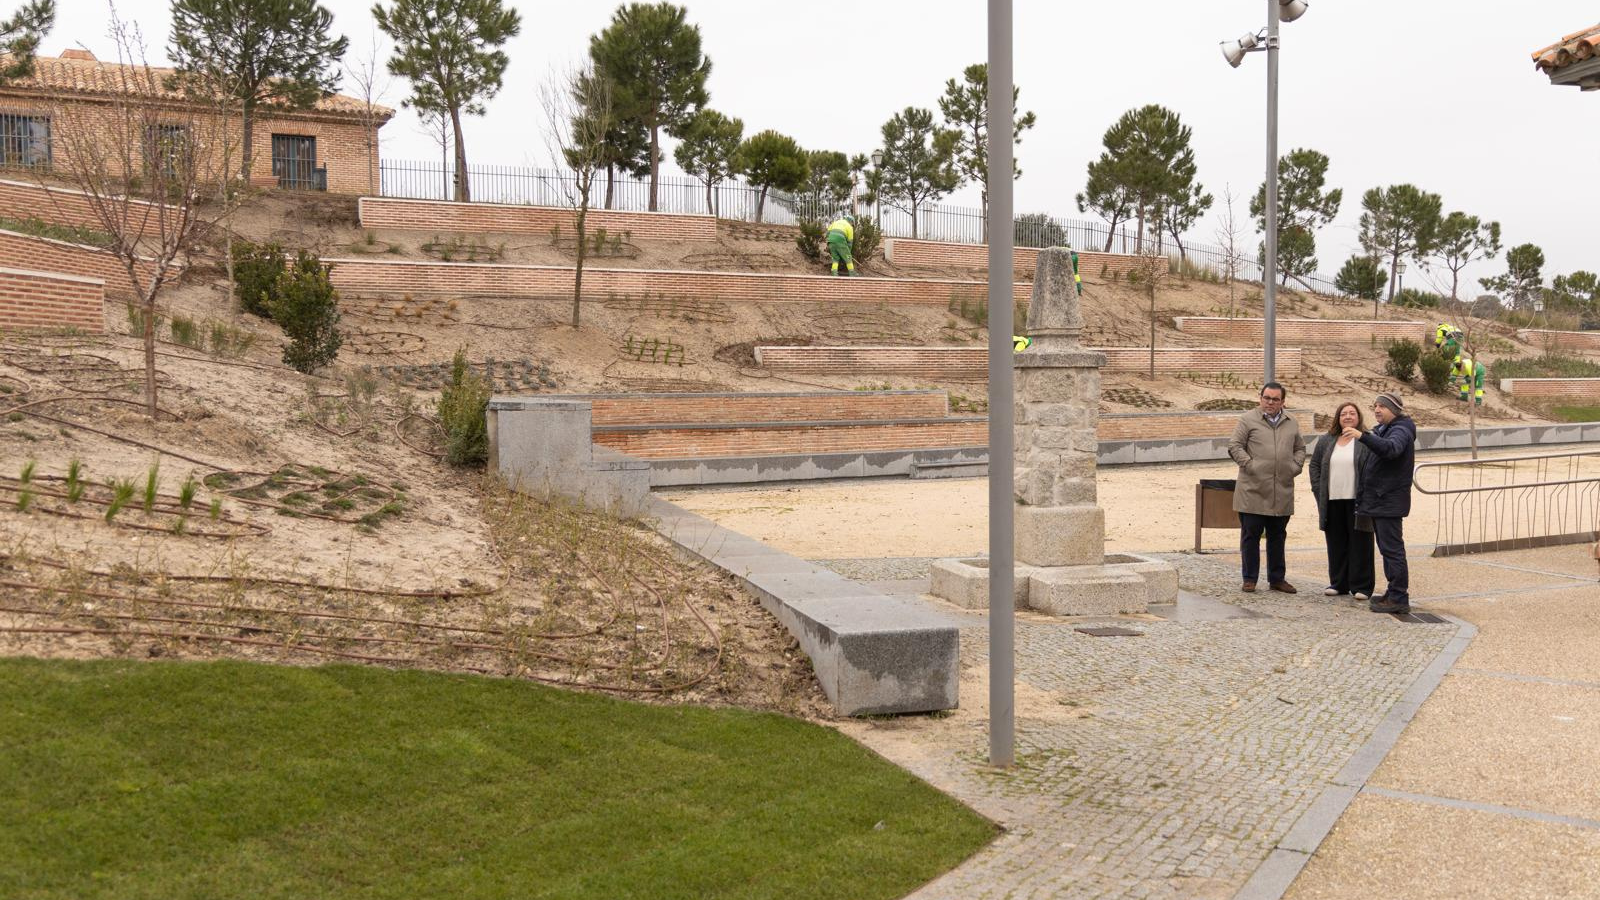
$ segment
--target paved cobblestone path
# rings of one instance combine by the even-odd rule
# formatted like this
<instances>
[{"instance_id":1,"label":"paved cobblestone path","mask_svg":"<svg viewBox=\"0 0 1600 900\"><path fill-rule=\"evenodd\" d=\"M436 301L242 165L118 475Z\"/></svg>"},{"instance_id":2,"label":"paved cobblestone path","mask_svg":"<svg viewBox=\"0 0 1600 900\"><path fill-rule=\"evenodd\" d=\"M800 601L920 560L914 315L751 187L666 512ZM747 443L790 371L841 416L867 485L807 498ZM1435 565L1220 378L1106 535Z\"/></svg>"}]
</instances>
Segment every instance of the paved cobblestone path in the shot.
<instances>
[{"instance_id":1,"label":"paved cobblestone path","mask_svg":"<svg viewBox=\"0 0 1600 900\"><path fill-rule=\"evenodd\" d=\"M1454 634L1457 626L1409 624L1371 613L1347 598L1323 598L1318 591L1295 595L1238 593L1234 557L1172 554L1184 590L1236 604L1242 617L1220 621L1144 618L1117 620L1143 633L1137 637L1094 638L1074 630L1086 622L1019 613L1016 632L1017 764L1006 772L987 767L987 614L963 613L961 709L951 714L847 723L845 731L1005 826L1005 833L974 858L911 896L918 900L1000 898L1230 898ZM847 576L879 581L914 578L927 560L823 560Z\"/></svg>"}]
</instances>

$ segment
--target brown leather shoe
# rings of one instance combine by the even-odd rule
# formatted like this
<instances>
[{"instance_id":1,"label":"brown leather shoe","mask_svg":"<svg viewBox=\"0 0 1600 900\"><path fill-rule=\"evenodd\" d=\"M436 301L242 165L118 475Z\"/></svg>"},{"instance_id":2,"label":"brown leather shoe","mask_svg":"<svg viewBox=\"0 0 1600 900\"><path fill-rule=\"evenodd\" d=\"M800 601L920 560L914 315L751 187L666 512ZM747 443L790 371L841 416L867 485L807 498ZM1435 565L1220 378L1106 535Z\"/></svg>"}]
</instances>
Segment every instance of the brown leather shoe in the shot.
<instances>
[{"instance_id":1,"label":"brown leather shoe","mask_svg":"<svg viewBox=\"0 0 1600 900\"><path fill-rule=\"evenodd\" d=\"M1273 582L1269 585L1271 590L1288 594L1296 594L1297 590L1293 585L1287 582L1281 581L1279 582Z\"/></svg>"},{"instance_id":2,"label":"brown leather shoe","mask_svg":"<svg viewBox=\"0 0 1600 900\"><path fill-rule=\"evenodd\" d=\"M1241 586L1241 590L1244 592L1256 592L1256 582L1252 581L1244 581Z\"/></svg>"}]
</instances>

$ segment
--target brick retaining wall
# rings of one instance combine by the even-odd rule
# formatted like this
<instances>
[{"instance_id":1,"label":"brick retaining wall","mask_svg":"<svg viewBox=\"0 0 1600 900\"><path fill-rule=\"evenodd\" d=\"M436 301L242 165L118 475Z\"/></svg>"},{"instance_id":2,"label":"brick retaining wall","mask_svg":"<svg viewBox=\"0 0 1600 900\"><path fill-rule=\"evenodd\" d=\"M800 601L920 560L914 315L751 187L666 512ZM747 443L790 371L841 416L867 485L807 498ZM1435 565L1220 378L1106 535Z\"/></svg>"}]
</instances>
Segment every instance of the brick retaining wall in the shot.
<instances>
[{"instance_id":1,"label":"brick retaining wall","mask_svg":"<svg viewBox=\"0 0 1600 900\"><path fill-rule=\"evenodd\" d=\"M1499 380L1499 390L1519 399L1548 400L1554 401L1559 400L1600 401L1600 378L1514 378Z\"/></svg>"},{"instance_id":2,"label":"brick retaining wall","mask_svg":"<svg viewBox=\"0 0 1600 900\"><path fill-rule=\"evenodd\" d=\"M979 446L987 444L987 419L970 417L939 420L909 420L901 422L794 423L709 426L698 428L690 426L661 427L596 426L593 431L594 442L634 457L649 459L671 459L726 456L757 456L880 450L897 450Z\"/></svg>"},{"instance_id":3,"label":"brick retaining wall","mask_svg":"<svg viewBox=\"0 0 1600 900\"><path fill-rule=\"evenodd\" d=\"M99 279L12 268L0 268L0 329L73 328L92 333L104 333L104 282Z\"/></svg>"},{"instance_id":4,"label":"brick retaining wall","mask_svg":"<svg viewBox=\"0 0 1600 900\"><path fill-rule=\"evenodd\" d=\"M47 187L36 184L0 179L0 215L15 219L35 218L51 224L102 229L104 225L95 214L87 196L79 191L56 187ZM130 208L155 208L152 204L141 201L130 201Z\"/></svg>"},{"instance_id":5,"label":"brick retaining wall","mask_svg":"<svg viewBox=\"0 0 1600 900\"><path fill-rule=\"evenodd\" d=\"M1375 335L1380 341L1405 339L1431 342L1432 326L1418 321L1329 320L1277 318L1275 326L1277 344L1369 343ZM1196 336L1235 343L1264 343L1264 320L1259 318L1193 317L1176 317L1175 322L1177 330Z\"/></svg>"},{"instance_id":6,"label":"brick retaining wall","mask_svg":"<svg viewBox=\"0 0 1600 900\"><path fill-rule=\"evenodd\" d=\"M589 299L603 299L611 295L653 295L710 300L775 302L779 301L948 304L953 294L980 298L987 287L981 282L941 279L840 278L825 276L690 271L584 268L584 292ZM572 296L572 267L506 264L386 261L331 258L333 283L344 293L423 293L561 299ZM1032 285L1021 283L1014 285L1014 298L1026 304Z\"/></svg>"},{"instance_id":7,"label":"brick retaining wall","mask_svg":"<svg viewBox=\"0 0 1600 900\"><path fill-rule=\"evenodd\" d=\"M757 364L775 371L814 374L889 374L925 378L949 378L955 380L985 380L987 376L987 347L938 348L924 347L755 347ZM1257 348L1157 348L1155 366L1157 373L1204 372L1257 373L1264 367L1264 350ZM1090 348L1107 356L1103 371L1148 371L1150 349L1136 348ZM1279 347L1276 354L1276 370L1283 375L1298 374L1302 368L1302 349Z\"/></svg>"},{"instance_id":8,"label":"brick retaining wall","mask_svg":"<svg viewBox=\"0 0 1600 900\"><path fill-rule=\"evenodd\" d=\"M61 273L102 280L107 296L122 298L136 295L122 261L109 252L96 248L8 231L0 230L0 260L12 263L22 263L34 270ZM139 273L142 280L152 276L152 267L140 263Z\"/></svg>"},{"instance_id":9,"label":"brick retaining wall","mask_svg":"<svg viewBox=\"0 0 1600 900\"><path fill-rule=\"evenodd\" d=\"M944 417L949 410L945 391L842 391L834 392L623 394L569 395L555 399L587 400L591 403L593 425L602 426L865 420L927 419Z\"/></svg>"},{"instance_id":10,"label":"brick retaining wall","mask_svg":"<svg viewBox=\"0 0 1600 900\"><path fill-rule=\"evenodd\" d=\"M576 234L576 212L570 208L486 203L473 203L369 197L359 199L360 222L364 228L439 232L517 234L549 234L557 225L568 238ZM716 241L718 220L711 216L590 209L586 217L586 231L603 228L610 234L631 233L631 237L681 241Z\"/></svg>"},{"instance_id":11,"label":"brick retaining wall","mask_svg":"<svg viewBox=\"0 0 1600 900\"><path fill-rule=\"evenodd\" d=\"M884 242L884 258L897 265L932 267L962 267L984 270L988 268L988 245L893 238ZM1109 276L1121 276L1137 268L1139 258L1132 255L1079 251L1080 274L1091 280L1099 277L1103 268ZM1014 248L1014 268L1031 272L1037 267L1038 248Z\"/></svg>"},{"instance_id":12,"label":"brick retaining wall","mask_svg":"<svg viewBox=\"0 0 1600 900\"><path fill-rule=\"evenodd\" d=\"M1543 348L1589 351L1600 351L1600 331L1562 331L1531 329L1521 329L1516 332L1518 340Z\"/></svg>"}]
</instances>

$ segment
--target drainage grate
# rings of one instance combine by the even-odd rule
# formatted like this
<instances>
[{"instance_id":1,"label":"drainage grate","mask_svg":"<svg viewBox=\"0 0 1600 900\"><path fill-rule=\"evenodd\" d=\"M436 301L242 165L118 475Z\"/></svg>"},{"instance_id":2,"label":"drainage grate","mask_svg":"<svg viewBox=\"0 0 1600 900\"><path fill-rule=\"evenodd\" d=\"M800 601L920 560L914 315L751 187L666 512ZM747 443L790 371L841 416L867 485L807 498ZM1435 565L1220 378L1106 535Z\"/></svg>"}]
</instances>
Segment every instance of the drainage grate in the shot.
<instances>
[{"instance_id":1,"label":"drainage grate","mask_svg":"<svg viewBox=\"0 0 1600 900\"><path fill-rule=\"evenodd\" d=\"M1130 636L1143 636L1143 632L1132 630L1127 628L1111 626L1102 626L1100 627L1079 627L1074 630L1090 636L1099 637Z\"/></svg>"},{"instance_id":2,"label":"drainage grate","mask_svg":"<svg viewBox=\"0 0 1600 900\"><path fill-rule=\"evenodd\" d=\"M1418 624L1447 624L1448 621L1437 615L1429 613L1412 613L1403 615L1396 615L1395 618L1403 622Z\"/></svg>"}]
</instances>

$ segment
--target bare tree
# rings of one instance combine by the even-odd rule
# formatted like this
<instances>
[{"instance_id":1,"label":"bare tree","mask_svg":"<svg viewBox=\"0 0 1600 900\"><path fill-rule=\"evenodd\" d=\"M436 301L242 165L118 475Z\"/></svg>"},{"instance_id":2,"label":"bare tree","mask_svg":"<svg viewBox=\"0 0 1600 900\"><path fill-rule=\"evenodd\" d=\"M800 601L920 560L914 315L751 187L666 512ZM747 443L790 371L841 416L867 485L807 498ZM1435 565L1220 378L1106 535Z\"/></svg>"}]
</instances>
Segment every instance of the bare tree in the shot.
<instances>
[{"instance_id":1,"label":"bare tree","mask_svg":"<svg viewBox=\"0 0 1600 900\"><path fill-rule=\"evenodd\" d=\"M367 161L368 195L376 195L377 189L378 130L386 119L384 108L379 104L393 84L393 80L379 61L387 52L374 31L370 34L368 51L344 62L344 74L351 84L356 96L362 103L359 115L363 128L363 137Z\"/></svg>"},{"instance_id":2,"label":"bare tree","mask_svg":"<svg viewBox=\"0 0 1600 900\"><path fill-rule=\"evenodd\" d=\"M143 39L137 26L120 19L113 5L111 33L117 48L119 65L101 70L105 98L91 101L69 95L53 98L51 113L57 146L52 173L81 191L99 229L107 236L107 248L120 262L128 277L128 287L142 314L147 415L157 415L155 312L159 295L180 273L183 263L210 231L214 221L200 216L199 203L207 168L227 162L222 158L224 121L200 104L179 99L146 63Z\"/></svg>"},{"instance_id":3,"label":"bare tree","mask_svg":"<svg viewBox=\"0 0 1600 900\"><path fill-rule=\"evenodd\" d=\"M1450 323L1455 325L1461 335L1459 345L1462 358L1472 360L1475 366L1484 364L1479 355L1480 344L1487 343L1483 338L1489 330L1486 322L1471 315L1473 302L1464 300L1456 296L1444 296L1441 302L1441 308ZM1467 409L1471 458L1477 460L1479 451L1476 416L1477 406L1473 381L1476 373L1469 371L1466 376L1468 380ZM1445 285L1442 280L1430 271L1423 276L1435 292L1442 295ZM1457 281L1458 269L1446 268L1450 271L1452 287ZM1424 352L1432 352L1432 348L1425 345Z\"/></svg>"},{"instance_id":4,"label":"bare tree","mask_svg":"<svg viewBox=\"0 0 1600 900\"><path fill-rule=\"evenodd\" d=\"M1215 238L1226 255L1223 274L1229 289L1229 319L1233 318L1235 313L1235 284L1240 270L1241 252L1241 231L1234 212L1234 200L1230 186L1225 185L1222 211L1219 225L1215 232Z\"/></svg>"},{"instance_id":5,"label":"bare tree","mask_svg":"<svg viewBox=\"0 0 1600 900\"><path fill-rule=\"evenodd\" d=\"M1156 246L1150 243L1139 251L1134 273L1137 277L1139 285L1146 291L1148 300L1149 340L1149 380L1155 380L1156 335L1157 329L1156 298L1159 285L1170 276L1172 261Z\"/></svg>"},{"instance_id":6,"label":"bare tree","mask_svg":"<svg viewBox=\"0 0 1600 900\"><path fill-rule=\"evenodd\" d=\"M598 76L590 62L580 67L552 74L540 89L540 100L546 121L545 133L549 152L557 168L566 167L574 172L573 180L561 182L564 199L575 215L576 255L571 326L576 330L580 325L583 269L587 250L587 217L597 176L605 168L609 152L605 139L613 124L613 106L609 79Z\"/></svg>"},{"instance_id":7,"label":"bare tree","mask_svg":"<svg viewBox=\"0 0 1600 900\"><path fill-rule=\"evenodd\" d=\"M432 140L441 150L441 174L443 186L440 199L451 200L451 171L450 158L452 142L451 121L445 113L419 109L417 113L421 132Z\"/></svg>"}]
</instances>

